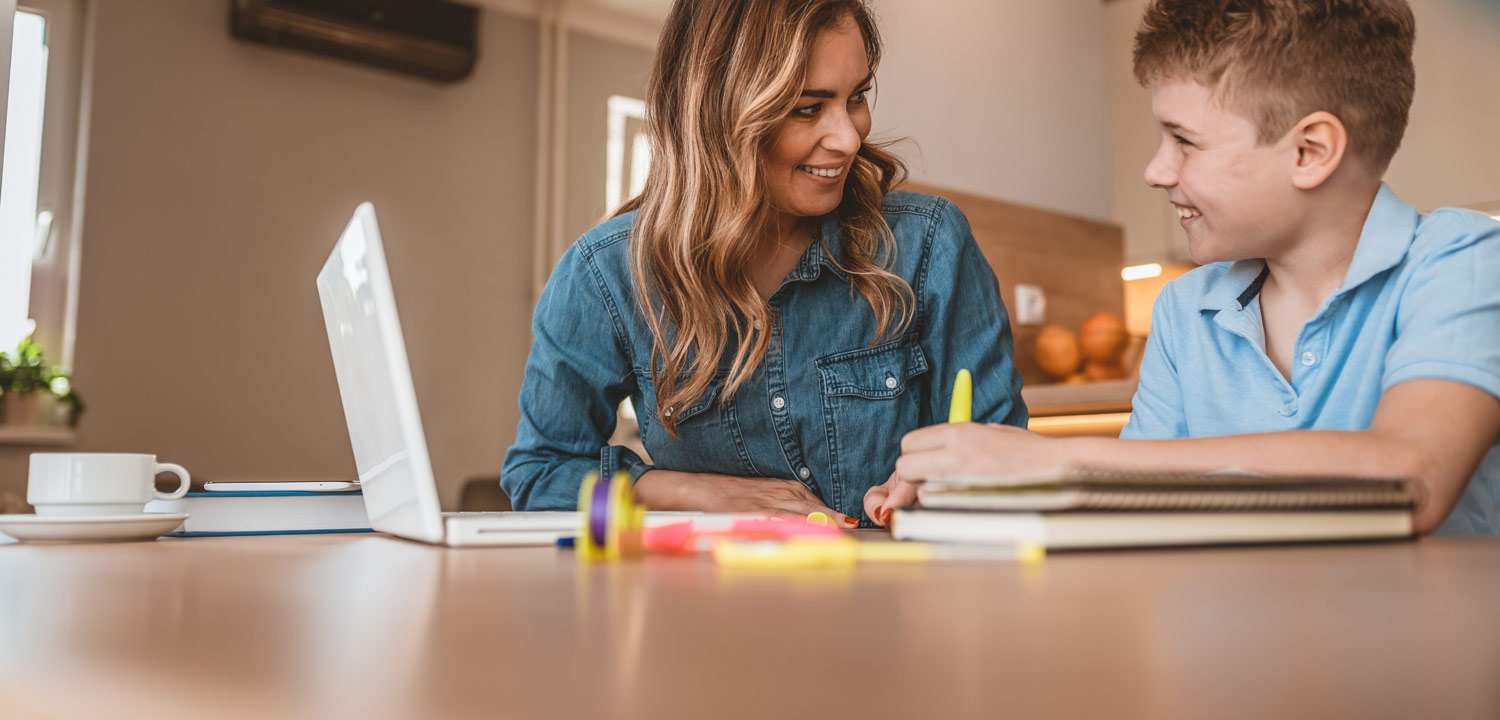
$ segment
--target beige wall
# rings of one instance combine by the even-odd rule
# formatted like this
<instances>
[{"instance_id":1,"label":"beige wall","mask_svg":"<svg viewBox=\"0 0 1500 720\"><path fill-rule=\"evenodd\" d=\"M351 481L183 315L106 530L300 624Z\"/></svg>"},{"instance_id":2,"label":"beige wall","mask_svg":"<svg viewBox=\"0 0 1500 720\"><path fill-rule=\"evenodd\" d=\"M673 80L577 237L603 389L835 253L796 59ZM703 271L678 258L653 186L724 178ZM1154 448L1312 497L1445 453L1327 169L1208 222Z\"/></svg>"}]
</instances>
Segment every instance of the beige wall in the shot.
<instances>
[{"instance_id":1,"label":"beige wall","mask_svg":"<svg viewBox=\"0 0 1500 720\"><path fill-rule=\"evenodd\" d=\"M227 3L198 0L104 0L98 3L75 382L91 407L79 433L79 450L153 452L209 479L349 477L353 463L313 279L356 203L372 199L382 222L428 440L446 506L454 505L461 477L497 473L517 420L515 401L529 340L537 44L535 23L491 11L483 14L481 62L471 79L447 87L359 66L235 41L227 34ZM0 489L23 490L27 449L0 448Z\"/></svg>"},{"instance_id":2,"label":"beige wall","mask_svg":"<svg viewBox=\"0 0 1500 720\"><path fill-rule=\"evenodd\" d=\"M1100 0L873 0L886 43L874 113L876 135L911 137L917 144L899 152L910 161L915 179L972 193L1104 220L1111 216L1101 40L1103 17Z\"/></svg>"},{"instance_id":3,"label":"beige wall","mask_svg":"<svg viewBox=\"0 0 1500 720\"><path fill-rule=\"evenodd\" d=\"M1446 205L1468 206L1500 202L1500 81L1500 4L1478 0L1410 0L1418 24L1414 57L1417 73L1417 90L1405 139L1385 178L1403 199L1424 210ZM1161 192L1149 189L1140 177L1160 137L1151 116L1149 93L1135 84L1131 71L1131 41L1146 0L1115 0L1104 5L1104 43L1109 112L1110 203L1114 219L1126 228L1126 259L1130 263L1186 258L1185 237Z\"/></svg>"},{"instance_id":4,"label":"beige wall","mask_svg":"<svg viewBox=\"0 0 1500 720\"><path fill-rule=\"evenodd\" d=\"M569 138L564 221L562 230L568 243L603 220L605 208L607 103L609 95L621 95L644 100L645 87L654 53L640 48L624 46L573 33L569 41L569 68L567 133Z\"/></svg>"}]
</instances>

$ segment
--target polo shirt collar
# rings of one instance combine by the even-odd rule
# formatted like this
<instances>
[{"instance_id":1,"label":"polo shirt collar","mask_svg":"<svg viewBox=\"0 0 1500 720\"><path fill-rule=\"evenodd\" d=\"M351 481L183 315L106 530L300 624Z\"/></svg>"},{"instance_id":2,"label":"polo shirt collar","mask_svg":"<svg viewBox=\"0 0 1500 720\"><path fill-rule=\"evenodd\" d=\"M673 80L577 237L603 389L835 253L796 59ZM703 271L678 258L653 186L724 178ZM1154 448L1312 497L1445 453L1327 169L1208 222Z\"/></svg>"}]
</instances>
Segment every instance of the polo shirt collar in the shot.
<instances>
[{"instance_id":1,"label":"polo shirt collar","mask_svg":"<svg viewBox=\"0 0 1500 720\"><path fill-rule=\"evenodd\" d=\"M1347 292L1402 262L1413 240L1419 216L1418 210L1398 198L1388 185L1382 183L1369 212L1344 282L1335 295ZM1200 301L1200 310L1242 310L1257 296L1268 272L1265 261L1261 259L1249 259L1234 262L1227 271L1212 284Z\"/></svg>"},{"instance_id":2,"label":"polo shirt collar","mask_svg":"<svg viewBox=\"0 0 1500 720\"><path fill-rule=\"evenodd\" d=\"M1225 273L1216 280L1203 295L1199 306L1200 310L1241 310L1256 296L1265 280L1268 269L1264 259L1248 259L1234 262Z\"/></svg>"},{"instance_id":3,"label":"polo shirt collar","mask_svg":"<svg viewBox=\"0 0 1500 720\"><path fill-rule=\"evenodd\" d=\"M1420 213L1415 208L1401 200L1386 184L1382 183L1363 227L1360 239L1343 284L1338 292L1342 293L1353 289L1381 273L1394 267L1403 261L1414 239Z\"/></svg>"}]
</instances>

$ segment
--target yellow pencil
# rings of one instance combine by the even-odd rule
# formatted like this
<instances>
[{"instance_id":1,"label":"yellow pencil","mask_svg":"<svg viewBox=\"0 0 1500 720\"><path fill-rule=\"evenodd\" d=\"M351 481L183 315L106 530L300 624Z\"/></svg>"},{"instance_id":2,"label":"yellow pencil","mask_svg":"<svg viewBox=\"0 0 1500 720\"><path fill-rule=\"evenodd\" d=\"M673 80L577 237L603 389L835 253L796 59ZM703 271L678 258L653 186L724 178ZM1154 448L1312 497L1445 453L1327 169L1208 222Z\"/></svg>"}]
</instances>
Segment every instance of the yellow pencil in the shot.
<instances>
[{"instance_id":1,"label":"yellow pencil","mask_svg":"<svg viewBox=\"0 0 1500 720\"><path fill-rule=\"evenodd\" d=\"M966 369L960 369L955 380L950 408L949 423L956 423L970 422L972 418L971 412L972 400L972 381L970 372Z\"/></svg>"}]
</instances>

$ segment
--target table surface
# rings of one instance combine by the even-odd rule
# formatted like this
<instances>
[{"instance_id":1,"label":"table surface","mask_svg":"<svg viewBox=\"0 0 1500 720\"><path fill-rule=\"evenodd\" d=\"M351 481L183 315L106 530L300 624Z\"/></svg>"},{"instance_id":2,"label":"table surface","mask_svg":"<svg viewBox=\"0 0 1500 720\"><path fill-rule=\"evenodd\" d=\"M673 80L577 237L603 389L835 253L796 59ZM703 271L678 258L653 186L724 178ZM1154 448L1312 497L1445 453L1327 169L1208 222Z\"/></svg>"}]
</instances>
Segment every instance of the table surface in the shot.
<instances>
[{"instance_id":1,"label":"table surface","mask_svg":"<svg viewBox=\"0 0 1500 720\"><path fill-rule=\"evenodd\" d=\"M1003 561L872 565L830 570L756 571L719 568L709 558L657 557L614 565L580 566L571 552L552 549L443 549L372 534L173 539L144 543L50 546L0 543L0 718L110 718L786 717L1500 717L1500 538L1429 538L1414 542L1053 554L1037 567Z\"/></svg>"}]
</instances>

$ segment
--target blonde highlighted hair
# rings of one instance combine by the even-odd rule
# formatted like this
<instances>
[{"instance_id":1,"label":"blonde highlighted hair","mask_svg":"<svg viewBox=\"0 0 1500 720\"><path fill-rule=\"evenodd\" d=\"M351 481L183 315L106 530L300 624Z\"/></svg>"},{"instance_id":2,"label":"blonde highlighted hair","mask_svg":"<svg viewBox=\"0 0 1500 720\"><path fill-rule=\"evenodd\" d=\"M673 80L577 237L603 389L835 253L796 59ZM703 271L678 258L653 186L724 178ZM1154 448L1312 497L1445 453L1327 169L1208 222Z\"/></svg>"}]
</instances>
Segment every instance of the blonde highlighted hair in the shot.
<instances>
[{"instance_id":1,"label":"blonde highlighted hair","mask_svg":"<svg viewBox=\"0 0 1500 720\"><path fill-rule=\"evenodd\" d=\"M778 211L770 204L763 163L767 149L798 100L814 43L820 32L850 21L861 31L872 72L879 62L881 45L875 24L863 0L677 0L666 21L648 84L644 130L651 147L651 165L641 194L624 205L619 212L636 211L629 258L637 301L652 335L651 373L662 427L676 438L676 410L703 398L732 345L732 359L719 399L729 399L762 362L768 349L774 311L753 286L750 268L765 238L776 237ZM914 299L909 285L889 268L894 259L894 238L881 210L885 194L905 177L904 165L880 145L863 142L852 164L837 215L842 234L840 266L873 310L878 325L872 343L902 331L910 321Z\"/></svg>"},{"instance_id":2,"label":"blonde highlighted hair","mask_svg":"<svg viewBox=\"0 0 1500 720\"><path fill-rule=\"evenodd\" d=\"M1189 79L1211 88L1256 124L1261 144L1275 142L1307 114L1322 110L1337 116L1350 133L1350 152L1376 174L1383 172L1401 143L1414 93L1415 74L1412 56L1416 21L1405 0L1153 0L1146 10L1135 38L1134 69L1138 81L1145 86L1167 77Z\"/></svg>"}]
</instances>

